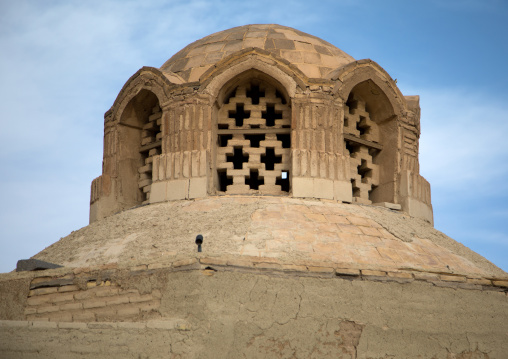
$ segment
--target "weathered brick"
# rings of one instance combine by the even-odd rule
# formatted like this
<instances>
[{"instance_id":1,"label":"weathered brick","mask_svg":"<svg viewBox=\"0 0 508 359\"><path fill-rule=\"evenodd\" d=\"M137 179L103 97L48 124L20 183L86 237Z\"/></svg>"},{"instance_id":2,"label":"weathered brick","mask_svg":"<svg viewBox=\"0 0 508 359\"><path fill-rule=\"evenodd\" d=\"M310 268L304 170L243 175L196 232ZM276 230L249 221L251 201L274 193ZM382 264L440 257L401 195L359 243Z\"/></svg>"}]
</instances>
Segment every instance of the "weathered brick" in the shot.
<instances>
[{"instance_id":1,"label":"weathered brick","mask_svg":"<svg viewBox=\"0 0 508 359\"><path fill-rule=\"evenodd\" d=\"M387 272L387 273L389 277L398 278L409 279L413 279L413 275L411 273L405 272Z\"/></svg>"},{"instance_id":2,"label":"weathered brick","mask_svg":"<svg viewBox=\"0 0 508 359\"><path fill-rule=\"evenodd\" d=\"M46 287L42 288L39 288L31 290L30 289L29 295L30 297L35 296L43 295L48 294L55 293L58 291L58 287Z\"/></svg>"},{"instance_id":3,"label":"weathered brick","mask_svg":"<svg viewBox=\"0 0 508 359\"><path fill-rule=\"evenodd\" d=\"M160 301L156 300L151 300L153 301L145 302L141 303L139 306L140 311L151 311L151 310L159 308L160 304Z\"/></svg>"},{"instance_id":4,"label":"weathered brick","mask_svg":"<svg viewBox=\"0 0 508 359\"><path fill-rule=\"evenodd\" d=\"M139 314L139 308L132 306L130 307L122 308L117 310L117 314L120 318L134 316Z\"/></svg>"},{"instance_id":5,"label":"weathered brick","mask_svg":"<svg viewBox=\"0 0 508 359\"><path fill-rule=\"evenodd\" d=\"M97 282L95 281L89 281L89 283L88 281L86 285L88 289L93 288L97 286Z\"/></svg>"},{"instance_id":6,"label":"weathered brick","mask_svg":"<svg viewBox=\"0 0 508 359\"><path fill-rule=\"evenodd\" d=\"M494 286L501 287L503 287L508 288L508 280L493 280L492 282Z\"/></svg>"},{"instance_id":7,"label":"weathered brick","mask_svg":"<svg viewBox=\"0 0 508 359\"><path fill-rule=\"evenodd\" d=\"M119 292L119 288L115 287L107 286L103 287L99 287L94 290L96 298L97 297L104 297L117 295Z\"/></svg>"},{"instance_id":8,"label":"weathered brick","mask_svg":"<svg viewBox=\"0 0 508 359\"><path fill-rule=\"evenodd\" d=\"M95 315L92 311L88 310L83 310L81 311L72 313L72 317L73 321L78 322L90 322L95 321Z\"/></svg>"},{"instance_id":9,"label":"weathered brick","mask_svg":"<svg viewBox=\"0 0 508 359\"><path fill-rule=\"evenodd\" d=\"M113 296L109 297L105 297L104 299L107 303L109 305L115 305L126 304L130 302L129 297L127 296Z\"/></svg>"},{"instance_id":10,"label":"weathered brick","mask_svg":"<svg viewBox=\"0 0 508 359\"><path fill-rule=\"evenodd\" d=\"M37 311L37 309L33 307L26 307L24 310L24 314L26 315L35 314Z\"/></svg>"},{"instance_id":11,"label":"weathered brick","mask_svg":"<svg viewBox=\"0 0 508 359\"><path fill-rule=\"evenodd\" d=\"M282 264L282 269L286 271L296 271L303 272L307 270L307 267L303 265L288 264L284 264L283 266Z\"/></svg>"},{"instance_id":12,"label":"weathered brick","mask_svg":"<svg viewBox=\"0 0 508 359\"><path fill-rule=\"evenodd\" d=\"M419 280L430 281L435 281L439 280L439 275L433 273L417 272L412 273L414 274L415 279Z\"/></svg>"},{"instance_id":13,"label":"weathered brick","mask_svg":"<svg viewBox=\"0 0 508 359\"><path fill-rule=\"evenodd\" d=\"M258 262L260 263L254 263L254 267L256 268L265 269L280 269L282 268L280 264L276 263Z\"/></svg>"},{"instance_id":14,"label":"weathered brick","mask_svg":"<svg viewBox=\"0 0 508 359\"><path fill-rule=\"evenodd\" d=\"M49 320L53 322L72 322L72 314L68 312L57 312L53 313L50 313L49 316Z\"/></svg>"},{"instance_id":15,"label":"weathered brick","mask_svg":"<svg viewBox=\"0 0 508 359\"><path fill-rule=\"evenodd\" d=\"M61 311L65 311L82 309L83 307L82 303L77 303L73 302L75 303L71 303L63 304L59 305L59 308Z\"/></svg>"},{"instance_id":16,"label":"weathered brick","mask_svg":"<svg viewBox=\"0 0 508 359\"><path fill-rule=\"evenodd\" d=\"M152 295L150 294L141 295L139 294L132 294L134 295L129 295L129 299L130 303L135 303L149 301L153 299Z\"/></svg>"},{"instance_id":17,"label":"weathered brick","mask_svg":"<svg viewBox=\"0 0 508 359\"><path fill-rule=\"evenodd\" d=\"M77 293L74 293L74 298L77 300L84 300L88 299L93 298L95 297L95 293L93 291L89 290L85 290Z\"/></svg>"},{"instance_id":18,"label":"weathered brick","mask_svg":"<svg viewBox=\"0 0 508 359\"><path fill-rule=\"evenodd\" d=\"M154 264L149 264L148 267L149 270L156 269L160 269L172 267L170 263L152 263Z\"/></svg>"},{"instance_id":19,"label":"weathered brick","mask_svg":"<svg viewBox=\"0 0 508 359\"><path fill-rule=\"evenodd\" d=\"M364 226L368 226L366 227L372 226L373 222L369 219L361 217L353 216L348 216L346 217L352 225Z\"/></svg>"},{"instance_id":20,"label":"weathered brick","mask_svg":"<svg viewBox=\"0 0 508 359\"><path fill-rule=\"evenodd\" d=\"M41 304L48 303L50 298L46 295L47 296L43 296L29 297L27 300L27 304L31 306L36 306Z\"/></svg>"},{"instance_id":21,"label":"weathered brick","mask_svg":"<svg viewBox=\"0 0 508 359\"><path fill-rule=\"evenodd\" d=\"M130 271L143 271L148 269L148 266L145 264L141 264L143 265L138 265L130 268Z\"/></svg>"},{"instance_id":22,"label":"weathered brick","mask_svg":"<svg viewBox=\"0 0 508 359\"><path fill-rule=\"evenodd\" d=\"M334 271L335 270L331 267L313 266L308 266L307 268L309 272L318 273L333 273Z\"/></svg>"},{"instance_id":23,"label":"weathered brick","mask_svg":"<svg viewBox=\"0 0 508 359\"><path fill-rule=\"evenodd\" d=\"M55 303L59 303L69 301L73 301L74 299L74 294L72 293L57 293L50 295L49 303L50 302Z\"/></svg>"},{"instance_id":24,"label":"weathered brick","mask_svg":"<svg viewBox=\"0 0 508 359\"><path fill-rule=\"evenodd\" d=\"M454 282L466 282L466 277L462 276L444 275L440 275L440 279L443 281Z\"/></svg>"},{"instance_id":25,"label":"weathered brick","mask_svg":"<svg viewBox=\"0 0 508 359\"><path fill-rule=\"evenodd\" d=\"M236 258L232 259L228 259L227 264L231 266L246 267L251 267L253 266L253 262L252 259L248 258Z\"/></svg>"},{"instance_id":26,"label":"weathered brick","mask_svg":"<svg viewBox=\"0 0 508 359\"><path fill-rule=\"evenodd\" d=\"M83 303L83 308L85 309L94 308L98 308L106 306L106 302L103 300L89 300L84 302Z\"/></svg>"},{"instance_id":27,"label":"weathered brick","mask_svg":"<svg viewBox=\"0 0 508 359\"><path fill-rule=\"evenodd\" d=\"M37 313L40 314L54 312L59 310L59 307L57 306L49 305L51 306L46 306L38 307L37 309Z\"/></svg>"},{"instance_id":28,"label":"weathered brick","mask_svg":"<svg viewBox=\"0 0 508 359\"><path fill-rule=\"evenodd\" d=\"M356 269L348 268L336 268L335 271L337 275L342 275L355 276L359 276L360 274L360 270Z\"/></svg>"},{"instance_id":29,"label":"weathered brick","mask_svg":"<svg viewBox=\"0 0 508 359\"><path fill-rule=\"evenodd\" d=\"M58 288L58 292L67 292L78 291L81 289L76 285L69 285L61 287Z\"/></svg>"},{"instance_id":30,"label":"weathered brick","mask_svg":"<svg viewBox=\"0 0 508 359\"><path fill-rule=\"evenodd\" d=\"M175 268L190 265L197 263L197 259L195 258L187 258L189 259L184 259L173 262L173 267Z\"/></svg>"},{"instance_id":31,"label":"weathered brick","mask_svg":"<svg viewBox=\"0 0 508 359\"><path fill-rule=\"evenodd\" d=\"M490 280L483 278L467 278L467 282L472 284L479 285L492 285L492 283Z\"/></svg>"},{"instance_id":32,"label":"weathered brick","mask_svg":"<svg viewBox=\"0 0 508 359\"><path fill-rule=\"evenodd\" d=\"M227 265L227 260L222 258L208 257L204 257L206 258L200 258L200 260L199 260L201 264L204 264L209 265L207 264L214 265Z\"/></svg>"},{"instance_id":33,"label":"weathered brick","mask_svg":"<svg viewBox=\"0 0 508 359\"><path fill-rule=\"evenodd\" d=\"M386 276L387 274L388 273L384 271L372 270L368 270L364 269L366 270L361 270L361 274L365 276Z\"/></svg>"}]
</instances>

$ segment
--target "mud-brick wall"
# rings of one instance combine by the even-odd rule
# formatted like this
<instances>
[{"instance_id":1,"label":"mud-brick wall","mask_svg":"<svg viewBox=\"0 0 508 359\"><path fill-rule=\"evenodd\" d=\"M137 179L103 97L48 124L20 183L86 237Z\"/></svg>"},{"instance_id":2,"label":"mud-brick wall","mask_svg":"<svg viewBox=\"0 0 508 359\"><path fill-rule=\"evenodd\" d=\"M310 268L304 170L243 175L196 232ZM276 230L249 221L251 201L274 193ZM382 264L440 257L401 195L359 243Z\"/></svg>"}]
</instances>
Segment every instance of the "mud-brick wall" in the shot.
<instances>
[{"instance_id":1,"label":"mud-brick wall","mask_svg":"<svg viewBox=\"0 0 508 359\"><path fill-rule=\"evenodd\" d=\"M0 357L13 358L240 358L430 358L440 359L461 358L504 359L508 349L508 309L507 282L478 279L470 283L468 279L435 274L391 276L383 271L343 270L293 265L284 269L281 264L250 262L246 258L232 262L221 259L209 259L198 262L194 259L171 267L150 270L149 266L113 272L82 273L59 277L60 283L46 281L46 287L33 288L26 308L36 312L28 315L41 315L40 320L18 321L0 321ZM59 312L93 313L88 322L67 322L73 315L52 322L48 308L58 308ZM30 284L35 287L45 282L42 278ZM130 313L126 312L129 307L137 309Z\"/></svg>"},{"instance_id":2,"label":"mud-brick wall","mask_svg":"<svg viewBox=\"0 0 508 359\"><path fill-rule=\"evenodd\" d=\"M24 311L25 319L37 321L42 320L60 322L85 322L108 321L135 321L153 319L159 317L158 309L160 305L161 293L159 289L147 289L141 290L134 288L122 287L113 279L107 278L102 279L92 274L77 275L73 274L68 274L60 277L37 277L31 281ZM121 271L114 275L121 275Z\"/></svg>"}]
</instances>

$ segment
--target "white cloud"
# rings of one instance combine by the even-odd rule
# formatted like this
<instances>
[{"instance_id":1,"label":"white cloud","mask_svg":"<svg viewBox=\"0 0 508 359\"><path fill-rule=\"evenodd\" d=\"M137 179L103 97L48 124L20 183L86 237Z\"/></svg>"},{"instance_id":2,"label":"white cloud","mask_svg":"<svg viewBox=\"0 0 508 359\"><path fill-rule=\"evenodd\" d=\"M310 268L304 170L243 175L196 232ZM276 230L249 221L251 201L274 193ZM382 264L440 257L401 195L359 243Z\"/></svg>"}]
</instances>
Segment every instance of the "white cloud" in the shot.
<instances>
[{"instance_id":1,"label":"white cloud","mask_svg":"<svg viewBox=\"0 0 508 359\"><path fill-rule=\"evenodd\" d=\"M491 97L487 94L475 93L461 89L420 90L422 112L420 150L421 173L431 179L432 185L444 187L458 191L473 186L493 186L505 185L504 181L499 181L500 177L508 174L508 148L505 144L505 138L508 131L508 109L501 101ZM473 188L478 192L482 188Z\"/></svg>"}]
</instances>

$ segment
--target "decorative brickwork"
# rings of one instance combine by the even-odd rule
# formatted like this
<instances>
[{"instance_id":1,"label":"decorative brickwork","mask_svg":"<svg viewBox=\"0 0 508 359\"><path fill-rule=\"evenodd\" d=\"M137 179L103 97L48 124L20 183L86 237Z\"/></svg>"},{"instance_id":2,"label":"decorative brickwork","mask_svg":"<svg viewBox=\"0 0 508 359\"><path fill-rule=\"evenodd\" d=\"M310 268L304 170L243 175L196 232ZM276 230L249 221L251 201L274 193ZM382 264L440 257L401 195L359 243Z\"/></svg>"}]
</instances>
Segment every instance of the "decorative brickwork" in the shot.
<instances>
[{"instance_id":1,"label":"decorative brickwork","mask_svg":"<svg viewBox=\"0 0 508 359\"><path fill-rule=\"evenodd\" d=\"M162 111L158 105L152 109L152 114L148 117L148 121L143 126L142 131L140 152L144 163L138 170L139 174L139 187L143 192L143 204L147 204L149 203L152 180L152 169L153 157L161 154L161 141L162 137L161 126Z\"/></svg>"},{"instance_id":2,"label":"decorative brickwork","mask_svg":"<svg viewBox=\"0 0 508 359\"><path fill-rule=\"evenodd\" d=\"M264 83L247 82L234 89L219 110L217 129L218 135L217 159L216 163L218 183L217 187L220 192L239 193L282 194L290 191L290 149L291 145L290 130L290 109L285 98L274 86Z\"/></svg>"},{"instance_id":3,"label":"decorative brickwork","mask_svg":"<svg viewBox=\"0 0 508 359\"><path fill-rule=\"evenodd\" d=\"M376 157L381 148L379 144L379 131L376 123L371 120L369 112L367 111L365 102L359 100L350 101L345 105L344 116L344 131L346 144L346 148L349 152L351 159L351 178L353 197L356 202L371 204L370 194L379 184L379 167L375 162Z\"/></svg>"}]
</instances>

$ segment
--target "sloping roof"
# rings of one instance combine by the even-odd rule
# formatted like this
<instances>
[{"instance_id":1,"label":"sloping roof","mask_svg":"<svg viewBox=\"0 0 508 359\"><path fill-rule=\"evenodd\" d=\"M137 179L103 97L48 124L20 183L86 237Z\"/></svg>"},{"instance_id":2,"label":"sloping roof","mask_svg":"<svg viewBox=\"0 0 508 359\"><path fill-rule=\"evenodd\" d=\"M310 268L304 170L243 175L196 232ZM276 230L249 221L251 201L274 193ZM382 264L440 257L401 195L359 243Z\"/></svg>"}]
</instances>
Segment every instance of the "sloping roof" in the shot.
<instances>
[{"instance_id":1,"label":"sloping roof","mask_svg":"<svg viewBox=\"0 0 508 359\"><path fill-rule=\"evenodd\" d=\"M338 203L331 201L297 199L286 197L219 196L204 199L167 202L132 209L104 219L74 232L37 254L34 258L70 267L84 267L115 263L121 266L167 262L198 252L195 239L199 233L204 236L203 253L208 256L235 256L275 258L279 261L287 263L328 263L338 267L381 269L388 270L414 270L428 272L460 274L483 277L506 277L506 273L479 255L438 231L425 221L413 218L403 213L380 207Z\"/></svg>"}]
</instances>

